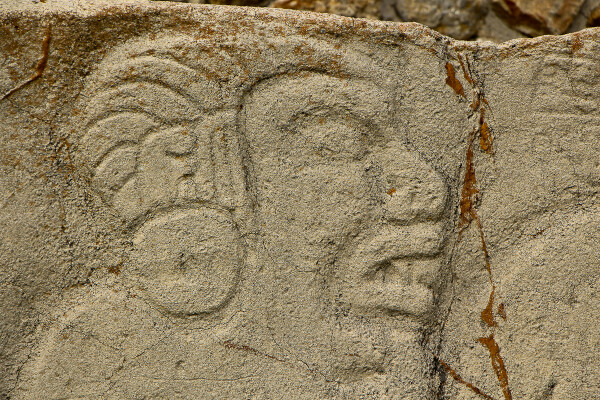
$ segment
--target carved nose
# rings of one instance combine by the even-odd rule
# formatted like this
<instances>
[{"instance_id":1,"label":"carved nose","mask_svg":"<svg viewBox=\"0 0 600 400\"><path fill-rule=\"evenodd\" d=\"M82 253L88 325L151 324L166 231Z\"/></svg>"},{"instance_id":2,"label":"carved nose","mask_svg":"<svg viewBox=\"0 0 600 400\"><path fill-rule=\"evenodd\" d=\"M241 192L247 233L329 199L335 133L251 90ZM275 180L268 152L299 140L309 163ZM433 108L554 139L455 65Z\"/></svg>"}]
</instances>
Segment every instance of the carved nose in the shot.
<instances>
[{"instance_id":1,"label":"carved nose","mask_svg":"<svg viewBox=\"0 0 600 400\"><path fill-rule=\"evenodd\" d=\"M396 142L388 146L380 156L383 173L381 180L383 187L383 202L384 214L389 221L403 224L426 221L435 221L441 218L446 204L448 195L447 186L441 174L436 171L416 154L408 151L402 144Z\"/></svg>"},{"instance_id":2,"label":"carved nose","mask_svg":"<svg viewBox=\"0 0 600 400\"><path fill-rule=\"evenodd\" d=\"M447 203L448 191L444 178L416 153L408 150L402 143L393 142L375 155L377 183L386 222L377 228L376 234L357 246L347 265L341 291L343 301L363 307L387 310L427 319L434 306L434 293L442 264L441 255L444 244L444 224L439 222L443 215Z\"/></svg>"}]
</instances>

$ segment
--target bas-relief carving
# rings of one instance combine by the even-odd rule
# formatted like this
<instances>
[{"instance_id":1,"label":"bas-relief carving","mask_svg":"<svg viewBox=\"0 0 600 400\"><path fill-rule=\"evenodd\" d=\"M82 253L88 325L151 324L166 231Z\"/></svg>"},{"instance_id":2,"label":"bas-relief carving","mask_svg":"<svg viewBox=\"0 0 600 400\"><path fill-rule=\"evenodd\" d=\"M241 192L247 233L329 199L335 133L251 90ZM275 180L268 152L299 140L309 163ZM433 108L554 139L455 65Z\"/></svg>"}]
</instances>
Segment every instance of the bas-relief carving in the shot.
<instances>
[{"instance_id":1,"label":"bas-relief carving","mask_svg":"<svg viewBox=\"0 0 600 400\"><path fill-rule=\"evenodd\" d=\"M437 339L436 301L447 273L446 238L449 227L449 189L443 177L400 140L393 120L394 94L378 80L308 71L259 76L237 99L241 107L231 107L218 85L174 58L173 41L186 43L184 37L142 44L148 47L118 66L100 67L90 86L84 112L73 124L80 133L76 151L80 166L90 171L90 183L130 232L131 250L122 274L67 295L65 311L43 336L35 360L28 365L20 390L24 399L42 388L49 398L92 397L178 396L200 398L347 398L432 397L438 385L430 343Z\"/></svg>"},{"instance_id":2,"label":"bas-relief carving","mask_svg":"<svg viewBox=\"0 0 600 400\"><path fill-rule=\"evenodd\" d=\"M370 390L371 396L431 398L433 388L431 355L418 344L428 336L421 331L433 328L434 302L446 264L443 250L447 219L448 189L441 175L398 140L394 127L386 123L386 97L384 92L372 83L355 80L352 84L326 75L312 74L301 78L288 77L260 83L247 99L245 111L245 131L255 171L258 208L267 254L266 265L271 265L269 281L278 283L272 296L268 320L276 341L329 380L352 379L356 385L364 385L356 391Z\"/></svg>"},{"instance_id":3,"label":"bas-relief carving","mask_svg":"<svg viewBox=\"0 0 600 400\"><path fill-rule=\"evenodd\" d=\"M98 278L93 285L68 292L47 332L42 332L38 348L24 370L16 398L33 398L42 391L49 398L238 398L393 398L432 399L439 396L444 372L436 360L448 286L456 204L446 178L401 138L402 125L394 118L396 87L374 66L365 77L343 64L334 71L316 65L253 66L257 72L241 88L223 82L207 67L181 54L195 47L184 35L166 38L133 42L115 51L89 81L82 115L74 118L72 129L79 135L74 147L79 168L89 171L91 185L127 231L131 246L120 275ZM551 313L552 302L537 317L525 308L522 281L532 278L530 273L519 276L525 254L560 254L556 249L544 250L546 241L519 254L502 255L509 273L496 281L498 294L512 314L497 334L510 369L529 374L545 371L527 393L512 374L514 398L543 395L549 386L554 392L597 387L598 383L570 387L558 371L566 364L578 369L582 361L560 360L555 351L539 356L535 322ZM578 306L586 312L568 311L569 318L593 321L594 301ZM594 298L594 287L573 289L582 297ZM235 70L239 67L222 57L216 68ZM482 372L464 368L463 377L481 377ZM460 399L478 396L461 385ZM560 336L556 321L548 321L548 330ZM589 349L598 344L583 335ZM547 264L562 265L560 259L550 259ZM541 361L532 366L529 356ZM547 234L562 235L560 228Z\"/></svg>"}]
</instances>

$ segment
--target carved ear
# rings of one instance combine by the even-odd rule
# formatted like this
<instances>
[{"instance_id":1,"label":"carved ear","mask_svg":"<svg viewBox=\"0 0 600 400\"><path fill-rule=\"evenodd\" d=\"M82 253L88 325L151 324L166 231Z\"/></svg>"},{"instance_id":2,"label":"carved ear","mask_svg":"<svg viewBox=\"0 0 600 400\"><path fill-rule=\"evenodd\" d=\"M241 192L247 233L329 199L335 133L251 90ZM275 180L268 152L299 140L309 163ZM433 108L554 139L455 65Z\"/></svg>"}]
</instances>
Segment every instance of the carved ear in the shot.
<instances>
[{"instance_id":1,"label":"carved ear","mask_svg":"<svg viewBox=\"0 0 600 400\"><path fill-rule=\"evenodd\" d=\"M238 283L243 257L243 251L238 233L228 211L203 208L198 210L181 210L167 214L145 223L139 230L134 239L135 250L133 258L135 277L144 293L149 300L170 313L178 315L191 315L212 313L224 307L233 296Z\"/></svg>"}]
</instances>

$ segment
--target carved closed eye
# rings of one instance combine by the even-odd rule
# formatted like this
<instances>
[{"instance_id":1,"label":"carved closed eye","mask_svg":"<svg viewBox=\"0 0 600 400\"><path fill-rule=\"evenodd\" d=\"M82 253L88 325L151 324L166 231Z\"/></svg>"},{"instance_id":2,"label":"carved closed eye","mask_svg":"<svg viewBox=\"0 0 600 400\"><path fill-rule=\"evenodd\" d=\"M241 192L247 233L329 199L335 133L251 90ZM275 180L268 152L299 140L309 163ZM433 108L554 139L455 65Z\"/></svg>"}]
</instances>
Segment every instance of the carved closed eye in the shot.
<instances>
[{"instance_id":1,"label":"carved closed eye","mask_svg":"<svg viewBox=\"0 0 600 400\"><path fill-rule=\"evenodd\" d=\"M130 140L110 150L101 160L99 164L95 169L94 179L97 185L102 189L107 200L120 199L119 192L123 187L126 191L134 186L137 193L134 198L142 197L142 202L149 206L161 200L175 199L179 196L178 187L181 183L181 178L190 175L193 171L192 162L184 158L192 153L196 146L196 138L186 127L177 126L163 128L159 127L144 137L137 140ZM105 134L114 136L116 132L124 130L119 126L111 125L112 131ZM126 126L131 125L129 121L119 120Z\"/></svg>"},{"instance_id":2,"label":"carved closed eye","mask_svg":"<svg viewBox=\"0 0 600 400\"><path fill-rule=\"evenodd\" d=\"M159 140L161 145L164 150L166 155L175 156L181 156L189 154L194 150L196 143L196 138L187 128L181 127L176 127L166 130L162 130L159 135Z\"/></svg>"},{"instance_id":3,"label":"carved closed eye","mask_svg":"<svg viewBox=\"0 0 600 400\"><path fill-rule=\"evenodd\" d=\"M369 132L368 127L351 115L343 112L333 112L329 110L325 113L316 111L316 112L294 118L290 124L282 129L288 132L282 143L283 151L293 151L295 156L301 156L307 160L315 159L340 160L358 160L363 158L368 152L367 144Z\"/></svg>"},{"instance_id":4,"label":"carved closed eye","mask_svg":"<svg viewBox=\"0 0 600 400\"><path fill-rule=\"evenodd\" d=\"M185 120L177 121L166 120L163 111L150 104L144 108L133 111L121 110L106 113L91 123L85 136L80 143L80 150L86 155L88 164L92 170L94 184L101 192L105 201L112 206L128 221L132 221L154 208L168 206L178 202L194 199L197 191L192 178L198 167L196 123ZM108 101L120 100L114 108L130 101L140 87L128 85L118 90ZM178 99L177 94L155 85L147 84L143 87L146 92L155 91ZM147 103L142 98L128 107L134 108ZM210 143L205 144L200 150L206 152ZM202 187L203 194L209 194L209 189ZM177 103L167 98L165 102ZM202 138L205 142L210 139Z\"/></svg>"}]
</instances>

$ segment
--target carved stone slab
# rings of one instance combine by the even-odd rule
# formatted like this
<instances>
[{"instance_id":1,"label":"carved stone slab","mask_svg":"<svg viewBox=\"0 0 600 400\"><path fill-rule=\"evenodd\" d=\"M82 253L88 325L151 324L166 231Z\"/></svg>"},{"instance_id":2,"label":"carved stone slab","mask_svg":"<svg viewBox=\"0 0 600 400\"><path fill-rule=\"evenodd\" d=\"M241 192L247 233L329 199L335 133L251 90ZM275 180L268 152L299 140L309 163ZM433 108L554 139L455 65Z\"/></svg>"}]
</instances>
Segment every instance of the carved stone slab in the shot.
<instances>
[{"instance_id":1,"label":"carved stone slab","mask_svg":"<svg viewBox=\"0 0 600 400\"><path fill-rule=\"evenodd\" d=\"M595 367L600 343L600 214L598 193L600 186L600 30L589 30L566 36L519 40L502 44L457 42L419 25L376 22L292 11L129 2L47 2L10 2L0 6L0 353L0 395L12 399L590 399L600 394L600 374Z\"/></svg>"}]
</instances>

